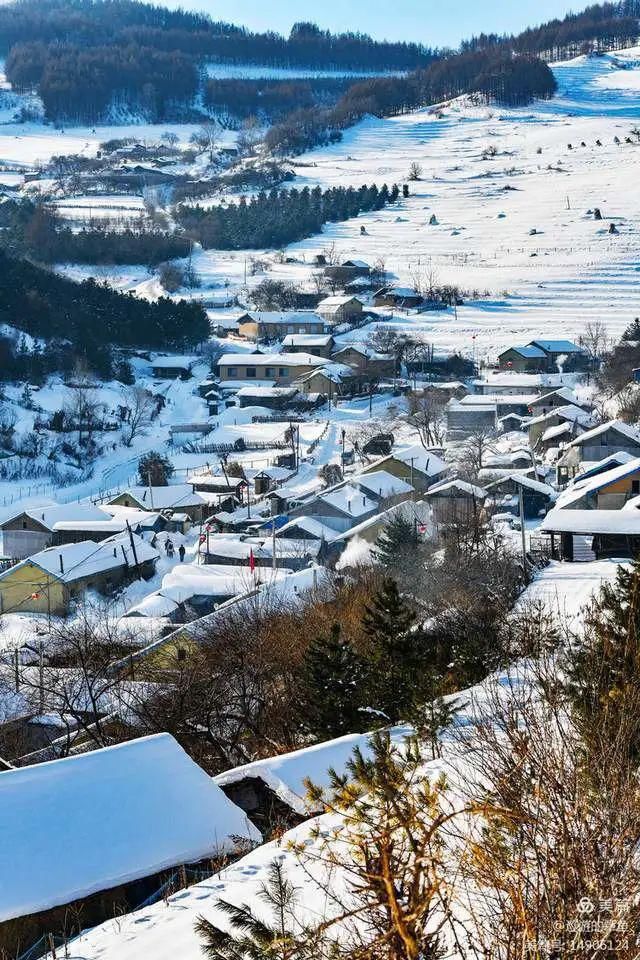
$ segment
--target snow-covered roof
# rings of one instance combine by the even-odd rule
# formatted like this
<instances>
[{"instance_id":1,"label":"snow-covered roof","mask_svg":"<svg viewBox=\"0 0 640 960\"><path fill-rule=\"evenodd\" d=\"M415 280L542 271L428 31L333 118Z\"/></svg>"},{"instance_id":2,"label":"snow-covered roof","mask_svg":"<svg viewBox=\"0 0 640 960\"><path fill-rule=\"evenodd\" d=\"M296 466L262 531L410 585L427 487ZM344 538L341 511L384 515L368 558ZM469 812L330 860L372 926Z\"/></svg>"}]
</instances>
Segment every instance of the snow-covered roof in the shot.
<instances>
[{"instance_id":1,"label":"snow-covered roof","mask_svg":"<svg viewBox=\"0 0 640 960\"><path fill-rule=\"evenodd\" d=\"M324 319L313 311L292 311L288 312L278 311L268 311L258 312L254 311L243 315L244 318L249 317L252 321L267 325L279 325L302 324L306 323L319 324L325 323Z\"/></svg>"},{"instance_id":2,"label":"snow-covered roof","mask_svg":"<svg viewBox=\"0 0 640 960\"><path fill-rule=\"evenodd\" d=\"M304 374L298 378L297 382L303 384L317 375L323 376L332 382L338 384L345 380L347 380L356 376L355 370L349 365L336 362L329 362L325 360L321 369L312 371L310 374Z\"/></svg>"},{"instance_id":3,"label":"snow-covered roof","mask_svg":"<svg viewBox=\"0 0 640 960\"><path fill-rule=\"evenodd\" d=\"M64 532L71 531L101 533L117 533L126 529L126 520L123 518L106 518L101 520L65 521L59 521L55 523L53 528L55 532Z\"/></svg>"},{"instance_id":4,"label":"snow-covered roof","mask_svg":"<svg viewBox=\"0 0 640 960\"><path fill-rule=\"evenodd\" d=\"M610 534L617 534L635 536L640 536L640 511L610 510L599 510L589 509L583 510L563 509L557 508L550 511L543 520L540 528L541 532L554 532L573 533L579 535Z\"/></svg>"},{"instance_id":5,"label":"snow-covered roof","mask_svg":"<svg viewBox=\"0 0 640 960\"><path fill-rule=\"evenodd\" d=\"M285 534L294 529L305 531L311 536L329 542L339 537L335 530L327 526L314 517L300 516L294 518L286 523L276 531L276 538L281 538L286 539Z\"/></svg>"},{"instance_id":6,"label":"snow-covered roof","mask_svg":"<svg viewBox=\"0 0 640 960\"><path fill-rule=\"evenodd\" d=\"M348 295L333 295L323 299L318 305L318 308L338 308L354 301L359 302L356 297Z\"/></svg>"},{"instance_id":7,"label":"snow-covered roof","mask_svg":"<svg viewBox=\"0 0 640 960\"><path fill-rule=\"evenodd\" d=\"M294 387L276 387L254 386L244 386L238 390L236 395L240 397L271 398L291 399L297 395L299 391Z\"/></svg>"},{"instance_id":8,"label":"snow-covered roof","mask_svg":"<svg viewBox=\"0 0 640 960\"><path fill-rule=\"evenodd\" d=\"M488 485L486 489L491 490L495 487L499 487L509 480L513 481L515 484L530 490L544 494L550 497L555 497L556 491L549 485L534 479L524 474L514 472Z\"/></svg>"},{"instance_id":9,"label":"snow-covered roof","mask_svg":"<svg viewBox=\"0 0 640 960\"><path fill-rule=\"evenodd\" d=\"M182 356L172 355L170 356L159 356L154 358L152 362L152 368L158 368L183 369L190 369L197 360L192 356Z\"/></svg>"},{"instance_id":10,"label":"snow-covered roof","mask_svg":"<svg viewBox=\"0 0 640 960\"><path fill-rule=\"evenodd\" d=\"M127 488L112 499L117 499L125 495L136 502L142 508L147 507L153 511L203 505L205 501L198 493L193 491L192 485L188 483L163 486L154 486L150 487L140 485Z\"/></svg>"},{"instance_id":11,"label":"snow-covered roof","mask_svg":"<svg viewBox=\"0 0 640 960\"><path fill-rule=\"evenodd\" d=\"M582 482L593 475L602 472L606 469L629 462L634 459L633 455L625 451L620 451L611 454L602 460L592 463L585 461L582 462L582 470L576 477L573 482L574 487L580 482Z\"/></svg>"},{"instance_id":12,"label":"snow-covered roof","mask_svg":"<svg viewBox=\"0 0 640 960\"><path fill-rule=\"evenodd\" d=\"M463 494L474 497L479 500L483 501L487 496L487 492L484 488L460 479L454 479L433 485L424 495L426 498L452 490L456 490Z\"/></svg>"},{"instance_id":13,"label":"snow-covered roof","mask_svg":"<svg viewBox=\"0 0 640 960\"><path fill-rule=\"evenodd\" d=\"M378 505L363 493L359 488L350 484L345 484L321 495L319 499L334 507L336 509L347 515L357 517L376 510Z\"/></svg>"},{"instance_id":14,"label":"snow-covered roof","mask_svg":"<svg viewBox=\"0 0 640 960\"><path fill-rule=\"evenodd\" d=\"M237 838L256 843L261 839L258 831L206 773L195 764L169 734L163 733L80 755L7 771L0 778L0 809L6 828L0 850L0 874L12 880L0 890L0 921L30 915L180 865L237 849Z\"/></svg>"},{"instance_id":15,"label":"snow-covered roof","mask_svg":"<svg viewBox=\"0 0 640 960\"><path fill-rule=\"evenodd\" d=\"M514 352L526 359L544 359L546 355L543 350L537 347L524 345L522 346L513 346L509 348L503 353Z\"/></svg>"},{"instance_id":16,"label":"snow-covered roof","mask_svg":"<svg viewBox=\"0 0 640 960\"><path fill-rule=\"evenodd\" d=\"M105 512L90 502L81 502L77 503L61 504L52 503L41 506L32 506L9 514L0 522L0 526L4 526L9 522L24 514L47 529L53 531L56 523L64 521L74 522L89 521L104 521L109 519Z\"/></svg>"},{"instance_id":17,"label":"snow-covered roof","mask_svg":"<svg viewBox=\"0 0 640 960\"><path fill-rule=\"evenodd\" d=\"M581 482L576 482L561 493L556 504L557 508L566 508L571 504L580 500L589 494L594 493L633 474L640 472L640 458L634 458L623 464L616 466L611 469L586 479L581 478Z\"/></svg>"},{"instance_id":18,"label":"snow-covered roof","mask_svg":"<svg viewBox=\"0 0 640 960\"><path fill-rule=\"evenodd\" d=\"M547 428L543 433L541 437L542 441L545 442L554 439L567 433L570 434L573 432L573 427L571 422L566 421L559 424Z\"/></svg>"},{"instance_id":19,"label":"snow-covered roof","mask_svg":"<svg viewBox=\"0 0 640 960\"><path fill-rule=\"evenodd\" d=\"M306 353L283 353L274 354L257 354L235 353L225 354L218 359L216 363L217 367L230 366L267 366L271 367L294 366L323 366L326 362L326 358Z\"/></svg>"},{"instance_id":20,"label":"snow-covered roof","mask_svg":"<svg viewBox=\"0 0 640 960\"><path fill-rule=\"evenodd\" d=\"M413 288L407 287L392 287L392 288L384 290L384 296L391 296L402 299L405 298L413 298L422 296Z\"/></svg>"},{"instance_id":21,"label":"snow-covered roof","mask_svg":"<svg viewBox=\"0 0 640 960\"><path fill-rule=\"evenodd\" d=\"M543 394L531 401L531 406L545 405L551 397L558 397L566 401L567 404L572 404L579 405L579 402L574 392L569 387L560 387L558 388Z\"/></svg>"},{"instance_id":22,"label":"snow-covered roof","mask_svg":"<svg viewBox=\"0 0 640 960\"><path fill-rule=\"evenodd\" d=\"M640 445L640 433L634 428L619 420L613 420L602 424L592 429L585 432L570 442L569 446L576 446L584 444L610 430Z\"/></svg>"},{"instance_id":23,"label":"snow-covered roof","mask_svg":"<svg viewBox=\"0 0 640 960\"><path fill-rule=\"evenodd\" d=\"M540 424L558 418L567 422L577 422L583 425L593 423L592 415L581 407L571 404L567 404L555 408L543 414L541 414L528 420L528 426Z\"/></svg>"},{"instance_id":24,"label":"snow-covered roof","mask_svg":"<svg viewBox=\"0 0 640 960\"><path fill-rule=\"evenodd\" d=\"M353 483L358 486L380 497L388 497L403 494L409 494L413 491L413 487L408 483L401 479L384 470L376 470L351 478Z\"/></svg>"},{"instance_id":25,"label":"snow-covered roof","mask_svg":"<svg viewBox=\"0 0 640 960\"><path fill-rule=\"evenodd\" d=\"M342 267L353 267L363 269L369 269L369 265L366 261L358 259L349 259L342 262Z\"/></svg>"},{"instance_id":26,"label":"snow-covered roof","mask_svg":"<svg viewBox=\"0 0 640 960\"><path fill-rule=\"evenodd\" d=\"M228 770L214 778L217 784L224 786L240 782L246 779L261 779L284 803L302 815L320 811L321 807L311 811L307 805L305 781L308 777L321 788L329 785L329 768L339 773L344 772L355 748L359 747L365 756L369 755L370 733L351 734L278 756L260 760ZM412 735L412 729L406 726L393 727L389 732L394 743L402 744L407 736Z\"/></svg>"},{"instance_id":27,"label":"snow-covered roof","mask_svg":"<svg viewBox=\"0 0 640 960\"><path fill-rule=\"evenodd\" d=\"M139 616L153 618L160 618L169 616L176 612L179 603L167 596L163 595L161 591L157 591L147 596L139 603L129 609L124 616Z\"/></svg>"},{"instance_id":28,"label":"snow-covered roof","mask_svg":"<svg viewBox=\"0 0 640 960\"><path fill-rule=\"evenodd\" d=\"M126 562L130 567L160 558L158 552L138 536L132 534L136 557L134 557L129 534L118 534L99 543L90 540L47 548L29 557L0 574L0 580L14 574L16 570L28 564L34 565L50 576L63 583L72 583L82 579L122 567Z\"/></svg>"},{"instance_id":29,"label":"snow-covered roof","mask_svg":"<svg viewBox=\"0 0 640 960\"><path fill-rule=\"evenodd\" d=\"M324 347L329 346L333 340L332 334L318 335L320 334L288 334L283 341L283 347L300 346L313 347Z\"/></svg>"},{"instance_id":30,"label":"snow-covered roof","mask_svg":"<svg viewBox=\"0 0 640 960\"><path fill-rule=\"evenodd\" d=\"M382 458L375 464L376 468L383 466L385 461L391 459L402 462L407 466L429 477L435 476L447 470L447 464L434 453L424 448L420 443L405 447L396 447L388 457Z\"/></svg>"},{"instance_id":31,"label":"snow-covered roof","mask_svg":"<svg viewBox=\"0 0 640 960\"><path fill-rule=\"evenodd\" d=\"M573 342L568 340L545 340L538 339L530 341L530 345L539 347L547 353L581 353L585 351Z\"/></svg>"}]
</instances>

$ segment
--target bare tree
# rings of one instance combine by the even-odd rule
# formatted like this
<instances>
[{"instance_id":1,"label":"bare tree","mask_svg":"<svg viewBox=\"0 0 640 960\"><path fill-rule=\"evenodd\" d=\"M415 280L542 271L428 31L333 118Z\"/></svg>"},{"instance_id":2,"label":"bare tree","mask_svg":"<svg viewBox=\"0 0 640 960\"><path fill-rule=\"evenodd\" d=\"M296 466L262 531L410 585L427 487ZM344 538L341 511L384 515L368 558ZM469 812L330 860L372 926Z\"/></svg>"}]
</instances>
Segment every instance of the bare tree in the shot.
<instances>
[{"instance_id":1,"label":"bare tree","mask_svg":"<svg viewBox=\"0 0 640 960\"><path fill-rule=\"evenodd\" d=\"M419 163L414 161L410 165L408 173L408 180L413 182L421 180L423 173L423 168Z\"/></svg>"},{"instance_id":2,"label":"bare tree","mask_svg":"<svg viewBox=\"0 0 640 960\"><path fill-rule=\"evenodd\" d=\"M218 142L218 131L216 122L213 120L207 120L200 125L197 131L194 132L191 137L191 142L198 146L209 153L209 159L212 164L216 158L216 149Z\"/></svg>"},{"instance_id":3,"label":"bare tree","mask_svg":"<svg viewBox=\"0 0 640 960\"><path fill-rule=\"evenodd\" d=\"M436 388L428 388L420 392L412 392L408 398L409 409L406 420L418 433L420 441L425 448L443 443L445 435L445 417L446 401L442 391Z\"/></svg>"},{"instance_id":4,"label":"bare tree","mask_svg":"<svg viewBox=\"0 0 640 960\"><path fill-rule=\"evenodd\" d=\"M127 411L127 418L123 425L122 436L125 446L130 447L136 438L145 434L146 430L150 424L156 411L156 404L150 391L135 385L123 391L122 402Z\"/></svg>"}]
</instances>

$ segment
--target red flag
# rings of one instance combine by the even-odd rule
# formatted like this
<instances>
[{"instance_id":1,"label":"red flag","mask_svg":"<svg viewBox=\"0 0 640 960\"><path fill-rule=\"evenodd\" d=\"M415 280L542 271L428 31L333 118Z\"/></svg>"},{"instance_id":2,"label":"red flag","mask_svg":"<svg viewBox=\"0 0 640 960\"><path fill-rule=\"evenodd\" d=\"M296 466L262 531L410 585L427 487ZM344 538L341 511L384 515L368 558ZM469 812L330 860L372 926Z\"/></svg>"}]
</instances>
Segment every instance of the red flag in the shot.
<instances>
[{"instance_id":1,"label":"red flag","mask_svg":"<svg viewBox=\"0 0 640 960\"><path fill-rule=\"evenodd\" d=\"M252 548L250 549L249 562L250 571L253 573L255 569L255 560Z\"/></svg>"}]
</instances>

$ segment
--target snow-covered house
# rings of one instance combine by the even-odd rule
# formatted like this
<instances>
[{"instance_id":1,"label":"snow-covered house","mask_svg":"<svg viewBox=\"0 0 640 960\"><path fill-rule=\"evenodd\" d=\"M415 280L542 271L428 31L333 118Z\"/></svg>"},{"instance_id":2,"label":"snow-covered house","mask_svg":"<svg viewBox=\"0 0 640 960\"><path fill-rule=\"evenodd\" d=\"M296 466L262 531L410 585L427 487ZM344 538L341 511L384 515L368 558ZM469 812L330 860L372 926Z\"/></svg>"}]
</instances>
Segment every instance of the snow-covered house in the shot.
<instances>
[{"instance_id":1,"label":"snow-covered house","mask_svg":"<svg viewBox=\"0 0 640 960\"><path fill-rule=\"evenodd\" d=\"M80 755L7 771L0 778L0 808L5 824L11 824L0 847L0 874L11 881L2 884L0 892L0 921L30 917L20 930L34 942L41 934L68 928L70 904L84 927L112 916L123 903L130 909L160 886L167 870L244 850L262 840L259 831L203 770L196 765L169 734L159 734Z\"/></svg>"},{"instance_id":2,"label":"snow-covered house","mask_svg":"<svg viewBox=\"0 0 640 960\"><path fill-rule=\"evenodd\" d=\"M452 399L446 404L446 414L447 434L448 438L453 440L464 439L479 431L493 432L497 430L498 423L497 404L488 397L484 403L464 404L460 400Z\"/></svg>"},{"instance_id":3,"label":"snow-covered house","mask_svg":"<svg viewBox=\"0 0 640 960\"><path fill-rule=\"evenodd\" d=\"M264 385L287 386L306 374L322 367L327 363L326 358L306 353L283 353L276 354L252 354L232 353L221 356L216 363L216 372L223 383L237 382L244 386L247 382L264 381Z\"/></svg>"},{"instance_id":4,"label":"snow-covered house","mask_svg":"<svg viewBox=\"0 0 640 960\"><path fill-rule=\"evenodd\" d=\"M622 451L630 454L634 457L640 456L640 431L619 420L611 420L581 434L570 442L566 453L562 459L562 465L571 466L584 461L595 462L603 459L612 453Z\"/></svg>"},{"instance_id":5,"label":"snow-covered house","mask_svg":"<svg viewBox=\"0 0 640 960\"><path fill-rule=\"evenodd\" d=\"M473 522L482 514L488 495L485 488L456 478L433 486L425 493L424 498L433 511L433 518L436 524L468 522Z\"/></svg>"},{"instance_id":6,"label":"snow-covered house","mask_svg":"<svg viewBox=\"0 0 640 960\"><path fill-rule=\"evenodd\" d=\"M560 387L551 391L547 391L533 400L529 404L531 415L535 417L546 414L555 409L570 406L578 407L586 412L591 412L592 405L586 402L578 400L575 393L569 387Z\"/></svg>"},{"instance_id":7,"label":"snow-covered house","mask_svg":"<svg viewBox=\"0 0 640 960\"><path fill-rule=\"evenodd\" d=\"M88 541L47 548L23 560L0 574L0 613L25 612L66 615L73 600L87 590L109 593L118 583L135 578L147 579L153 575L160 554L142 539L132 534L120 534L100 542Z\"/></svg>"},{"instance_id":8,"label":"snow-covered house","mask_svg":"<svg viewBox=\"0 0 640 960\"><path fill-rule=\"evenodd\" d=\"M283 341L283 349L290 353L306 352L319 356L330 357L334 346L334 340L331 334L318 335L308 334L288 334Z\"/></svg>"},{"instance_id":9,"label":"snow-covered house","mask_svg":"<svg viewBox=\"0 0 640 960\"><path fill-rule=\"evenodd\" d=\"M155 378L160 379L176 379L181 378L186 379L191 376L191 372L195 362L195 358L187 356L163 356L155 358L152 362L152 373Z\"/></svg>"},{"instance_id":10,"label":"snow-covered house","mask_svg":"<svg viewBox=\"0 0 640 960\"><path fill-rule=\"evenodd\" d=\"M630 509L553 509L545 516L539 531L551 537L551 553L554 558L576 562L613 557L618 558L634 557L640 554L640 509L634 507Z\"/></svg>"},{"instance_id":11,"label":"snow-covered house","mask_svg":"<svg viewBox=\"0 0 640 960\"><path fill-rule=\"evenodd\" d=\"M130 487L108 500L108 504L135 508L153 512L160 512L169 511L187 514L192 521L197 522L203 519L207 509L207 502L194 489L191 483L160 486L144 486L140 485Z\"/></svg>"},{"instance_id":12,"label":"snow-covered house","mask_svg":"<svg viewBox=\"0 0 640 960\"><path fill-rule=\"evenodd\" d=\"M368 496L379 504L380 509L386 509L411 497L414 493L414 487L403 479L383 469L379 469L363 473L351 478L351 482L364 492Z\"/></svg>"},{"instance_id":13,"label":"snow-covered house","mask_svg":"<svg viewBox=\"0 0 640 960\"><path fill-rule=\"evenodd\" d=\"M322 335L331 333L331 325L326 318L313 311L296 311L280 312L263 311L252 313L246 313L238 319L238 331L240 336L249 340L280 340L291 334L314 335Z\"/></svg>"},{"instance_id":14,"label":"snow-covered house","mask_svg":"<svg viewBox=\"0 0 640 960\"><path fill-rule=\"evenodd\" d=\"M425 449L421 444L415 444L410 446L397 448L390 454L375 461L367 466L362 473L366 474L382 470L405 481L418 492L423 492L444 478L448 468L445 462L436 453Z\"/></svg>"},{"instance_id":15,"label":"snow-covered house","mask_svg":"<svg viewBox=\"0 0 640 960\"><path fill-rule=\"evenodd\" d=\"M335 295L324 298L318 305L317 311L320 316L327 321L334 323L340 323L352 321L358 319L361 315L363 311L363 305L361 300L354 296L344 295Z\"/></svg>"},{"instance_id":16,"label":"snow-covered house","mask_svg":"<svg viewBox=\"0 0 640 960\"><path fill-rule=\"evenodd\" d=\"M573 404L565 404L551 409L530 419L527 426L530 446L541 451L545 451L551 446L558 446L562 443L568 443L593 425L593 419L591 413Z\"/></svg>"},{"instance_id":17,"label":"snow-covered house","mask_svg":"<svg viewBox=\"0 0 640 960\"><path fill-rule=\"evenodd\" d=\"M547 484L528 476L521 474L511 474L486 485L487 493L493 498L497 508L501 511L507 511L518 515L520 511L520 495L522 492L522 499L525 519L534 519L547 510L555 498L556 494L555 490Z\"/></svg>"},{"instance_id":18,"label":"snow-covered house","mask_svg":"<svg viewBox=\"0 0 640 960\"><path fill-rule=\"evenodd\" d=\"M350 366L367 379L377 378L392 377L395 371L395 358L389 354L380 353L364 343L351 343L339 347L333 354L333 359L338 362L346 364Z\"/></svg>"},{"instance_id":19,"label":"snow-covered house","mask_svg":"<svg viewBox=\"0 0 640 960\"><path fill-rule=\"evenodd\" d=\"M327 490L297 507L290 512L290 518L306 516L320 519L323 524L339 532L345 531L366 519L380 512L379 503L351 482L340 484Z\"/></svg>"},{"instance_id":20,"label":"snow-covered house","mask_svg":"<svg viewBox=\"0 0 640 960\"><path fill-rule=\"evenodd\" d=\"M415 308L421 305L425 298L413 288L405 287L386 286L381 288L374 293L374 305L377 307L391 307L400 309Z\"/></svg>"},{"instance_id":21,"label":"snow-covered house","mask_svg":"<svg viewBox=\"0 0 640 960\"><path fill-rule=\"evenodd\" d=\"M109 515L90 502L59 504L51 502L40 506L30 507L9 515L0 522L0 532L2 536L2 553L13 560L20 560L48 547L54 542L54 529L59 522L87 523L104 523L109 521ZM118 531L112 530L108 535Z\"/></svg>"},{"instance_id":22,"label":"snow-covered house","mask_svg":"<svg viewBox=\"0 0 640 960\"><path fill-rule=\"evenodd\" d=\"M640 458L634 458L621 465L617 465L606 471L589 477L579 477L565 490L559 496L556 505L557 509L590 509L599 510L622 509L627 502L640 495Z\"/></svg>"}]
</instances>

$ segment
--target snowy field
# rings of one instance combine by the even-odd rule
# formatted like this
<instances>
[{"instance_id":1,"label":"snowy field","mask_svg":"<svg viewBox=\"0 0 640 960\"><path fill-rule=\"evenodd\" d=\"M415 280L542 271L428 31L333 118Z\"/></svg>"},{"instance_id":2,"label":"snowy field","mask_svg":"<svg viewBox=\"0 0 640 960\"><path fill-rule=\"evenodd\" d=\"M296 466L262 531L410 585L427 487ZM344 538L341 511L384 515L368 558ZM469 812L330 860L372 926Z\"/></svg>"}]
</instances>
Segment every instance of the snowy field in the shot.
<instances>
[{"instance_id":1,"label":"snowy field","mask_svg":"<svg viewBox=\"0 0 640 960\"><path fill-rule=\"evenodd\" d=\"M338 79L351 77L356 78L383 75L392 75L388 70L384 72L320 69L253 64L237 64L231 63L209 62L205 67L208 77L218 79L241 79L252 80L257 79L282 80L332 78Z\"/></svg>"},{"instance_id":2,"label":"snowy field","mask_svg":"<svg viewBox=\"0 0 640 960\"><path fill-rule=\"evenodd\" d=\"M299 264L273 265L268 276L300 283L309 282L311 255L333 243L340 257L358 257L373 263L380 258L401 283L424 282L431 274L440 282L455 283L472 294L454 317L453 312L409 318L406 323L439 348L469 351L474 334L477 356L490 358L507 345L541 335L579 336L588 320L602 320L616 337L638 312L638 273L640 144L624 142L640 113L640 50L633 49L614 56L583 57L553 66L560 90L554 101L511 110L474 105L467 99L454 101L439 111L423 110L390 119L369 118L346 132L341 142L298 157L296 186L323 187L406 181L411 162L422 166L422 180L411 184L411 196L392 207L325 228L323 233L288 247L300 260ZM243 285L245 254L209 251L197 257L197 268L206 283ZM601 209L603 221L593 220L594 207ZM496 150L493 159L482 159L486 149ZM609 223L615 223L618 234L608 234ZM438 224L428 225L433 213Z\"/></svg>"}]
</instances>

